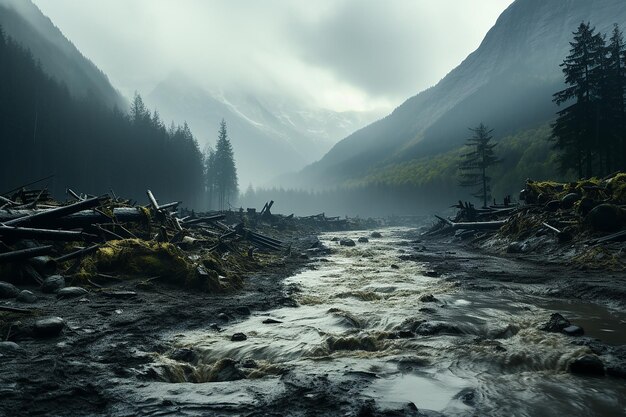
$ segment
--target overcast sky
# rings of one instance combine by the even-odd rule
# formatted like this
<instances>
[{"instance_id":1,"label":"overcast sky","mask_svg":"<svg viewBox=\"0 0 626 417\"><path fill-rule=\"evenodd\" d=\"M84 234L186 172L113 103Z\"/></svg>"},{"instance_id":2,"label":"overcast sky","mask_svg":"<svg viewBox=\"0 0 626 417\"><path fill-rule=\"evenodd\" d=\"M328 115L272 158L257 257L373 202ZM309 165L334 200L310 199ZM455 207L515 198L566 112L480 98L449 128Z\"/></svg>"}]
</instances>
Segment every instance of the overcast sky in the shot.
<instances>
[{"instance_id":1,"label":"overcast sky","mask_svg":"<svg viewBox=\"0 0 626 417\"><path fill-rule=\"evenodd\" d=\"M130 97L136 89L146 96L161 81L174 72L184 73L211 90L266 92L307 100L316 105L335 110L391 109L409 97L434 84L478 47L485 34L512 0L103 0L33 0L80 50L107 74L115 86Z\"/></svg>"}]
</instances>

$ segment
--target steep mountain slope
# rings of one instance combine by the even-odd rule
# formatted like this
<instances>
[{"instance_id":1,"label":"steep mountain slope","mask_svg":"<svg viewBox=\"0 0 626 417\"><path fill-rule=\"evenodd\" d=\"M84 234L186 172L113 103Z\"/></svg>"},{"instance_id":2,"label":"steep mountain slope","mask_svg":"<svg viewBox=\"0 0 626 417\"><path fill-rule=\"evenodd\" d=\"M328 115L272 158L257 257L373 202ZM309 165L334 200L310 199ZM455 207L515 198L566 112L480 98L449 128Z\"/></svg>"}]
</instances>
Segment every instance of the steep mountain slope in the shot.
<instances>
[{"instance_id":1,"label":"steep mountain slope","mask_svg":"<svg viewBox=\"0 0 626 417\"><path fill-rule=\"evenodd\" d=\"M34 58L41 63L42 67L48 74L67 85L68 89L76 97L88 97L98 99L110 107L116 106L126 110L126 102L112 86L106 76L72 44L52 22L29 0L0 0L0 25L5 33L26 48L30 50Z\"/></svg>"},{"instance_id":2,"label":"steep mountain slope","mask_svg":"<svg viewBox=\"0 0 626 417\"><path fill-rule=\"evenodd\" d=\"M145 99L149 105L157 108L165 120L187 121L201 144L215 144L219 123L222 118L226 120L229 134L234 149L241 187L245 188L248 184L261 185L286 172L296 171L324 155L339 139L372 121L378 115L374 113L338 113L326 110L310 108L282 97L258 96L247 93L211 93L179 73L174 73L158 85Z\"/></svg>"},{"instance_id":3,"label":"steep mountain slope","mask_svg":"<svg viewBox=\"0 0 626 417\"><path fill-rule=\"evenodd\" d=\"M581 21L590 21L601 33L609 32L615 22L626 30L626 2L622 0L517 0L501 15L478 49L435 86L409 99L385 118L356 132L340 142L319 161L306 168L291 185L315 185L332 186L363 177L373 170L379 170L414 159L440 153L462 145L467 136L467 128L483 122L496 129L497 138L528 128L540 125L553 118L556 108L551 102L551 95L562 86L562 77L559 64L568 52L572 33Z\"/></svg>"}]
</instances>

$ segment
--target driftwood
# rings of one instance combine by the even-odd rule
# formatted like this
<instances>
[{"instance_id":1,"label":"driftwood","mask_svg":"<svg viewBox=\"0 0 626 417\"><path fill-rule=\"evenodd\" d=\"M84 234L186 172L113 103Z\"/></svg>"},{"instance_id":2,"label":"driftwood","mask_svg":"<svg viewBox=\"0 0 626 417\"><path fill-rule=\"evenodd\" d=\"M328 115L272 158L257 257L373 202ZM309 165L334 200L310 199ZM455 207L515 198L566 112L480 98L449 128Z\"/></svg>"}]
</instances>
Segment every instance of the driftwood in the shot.
<instances>
[{"instance_id":1,"label":"driftwood","mask_svg":"<svg viewBox=\"0 0 626 417\"><path fill-rule=\"evenodd\" d=\"M624 230L619 232L608 235L601 238L593 239L588 241L587 243L593 245L602 243L615 242L619 242L626 241L626 230Z\"/></svg>"},{"instance_id":2,"label":"driftwood","mask_svg":"<svg viewBox=\"0 0 626 417\"><path fill-rule=\"evenodd\" d=\"M81 201L76 203L54 209L41 211L36 211L35 213L20 217L4 222L5 226L30 225L47 224L53 220L73 214L82 211L82 210L94 208L102 204L99 197Z\"/></svg>"},{"instance_id":3,"label":"driftwood","mask_svg":"<svg viewBox=\"0 0 626 417\"><path fill-rule=\"evenodd\" d=\"M27 239L56 240L54 241L70 241L93 240L98 238L97 236L85 233L81 231L67 231L63 230L41 229L20 227L2 226L0 224L0 237Z\"/></svg>"},{"instance_id":4,"label":"driftwood","mask_svg":"<svg viewBox=\"0 0 626 417\"><path fill-rule=\"evenodd\" d=\"M0 253L0 262L11 262L25 259L48 254L52 251L53 247L52 245L43 246L32 248L23 249L2 253Z\"/></svg>"},{"instance_id":5,"label":"driftwood","mask_svg":"<svg viewBox=\"0 0 626 417\"><path fill-rule=\"evenodd\" d=\"M459 222L455 223L448 219L443 218L439 216L435 215L438 219L445 223L449 227L455 230L496 230L503 226L506 222L506 220L495 221L479 222Z\"/></svg>"},{"instance_id":6,"label":"driftwood","mask_svg":"<svg viewBox=\"0 0 626 417\"><path fill-rule=\"evenodd\" d=\"M13 221L27 218L36 219L36 223L42 222L47 217L48 220L45 223L46 227L51 227L67 229L72 229L88 227L94 224L111 223L111 218L103 213L92 210L84 210L60 217L45 215L47 213L54 210L24 210L18 211L14 210L8 211L0 211L0 223L7 225L18 225ZM116 220L123 223L130 222L138 222L145 219L145 215L140 208L132 207L123 207L113 209L113 215ZM76 204L84 203L82 202Z\"/></svg>"}]
</instances>

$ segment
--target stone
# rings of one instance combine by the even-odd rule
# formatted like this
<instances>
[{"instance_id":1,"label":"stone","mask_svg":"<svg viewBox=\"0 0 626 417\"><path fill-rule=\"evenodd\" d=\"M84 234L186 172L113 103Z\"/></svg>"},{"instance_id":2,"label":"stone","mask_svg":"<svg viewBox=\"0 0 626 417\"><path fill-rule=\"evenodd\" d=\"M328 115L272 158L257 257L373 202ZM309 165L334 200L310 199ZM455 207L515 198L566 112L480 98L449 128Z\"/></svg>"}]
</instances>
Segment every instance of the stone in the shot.
<instances>
[{"instance_id":1,"label":"stone","mask_svg":"<svg viewBox=\"0 0 626 417\"><path fill-rule=\"evenodd\" d=\"M0 281L0 299L14 298L18 296L19 292L18 288L8 282Z\"/></svg>"},{"instance_id":2,"label":"stone","mask_svg":"<svg viewBox=\"0 0 626 417\"><path fill-rule=\"evenodd\" d=\"M251 311L249 307L245 306L240 306L235 309L236 312L241 315L247 316L251 315Z\"/></svg>"},{"instance_id":3,"label":"stone","mask_svg":"<svg viewBox=\"0 0 626 417\"><path fill-rule=\"evenodd\" d=\"M544 207L546 211L552 212L556 212L557 210L561 208L561 201L559 200L553 200L546 203Z\"/></svg>"},{"instance_id":4,"label":"stone","mask_svg":"<svg viewBox=\"0 0 626 417\"><path fill-rule=\"evenodd\" d=\"M426 295L422 295L419 300L422 302L428 303L432 302L436 302L440 301L431 294L424 294Z\"/></svg>"},{"instance_id":5,"label":"stone","mask_svg":"<svg viewBox=\"0 0 626 417\"><path fill-rule=\"evenodd\" d=\"M356 244L353 240L348 238L345 238L340 240L340 245L343 246L351 247L356 246Z\"/></svg>"},{"instance_id":6,"label":"stone","mask_svg":"<svg viewBox=\"0 0 626 417\"><path fill-rule=\"evenodd\" d=\"M413 338L415 335L415 333L409 330L401 330L397 332L398 339L399 338Z\"/></svg>"},{"instance_id":7,"label":"stone","mask_svg":"<svg viewBox=\"0 0 626 417\"><path fill-rule=\"evenodd\" d=\"M574 325L572 325L565 327L562 331L563 333L568 335L571 336L580 336L584 335L584 329L578 326Z\"/></svg>"},{"instance_id":8,"label":"stone","mask_svg":"<svg viewBox=\"0 0 626 417\"><path fill-rule=\"evenodd\" d=\"M232 341L243 341L247 340L247 336L243 333L236 333L232 335L231 340Z\"/></svg>"},{"instance_id":9,"label":"stone","mask_svg":"<svg viewBox=\"0 0 626 417\"><path fill-rule=\"evenodd\" d=\"M60 298L74 298L83 296L89 292L85 289L81 287L66 287L61 289L57 292L57 297Z\"/></svg>"},{"instance_id":10,"label":"stone","mask_svg":"<svg viewBox=\"0 0 626 417\"><path fill-rule=\"evenodd\" d=\"M217 318L223 321L229 321L229 318L227 314L225 313L219 313L217 316Z\"/></svg>"},{"instance_id":11,"label":"stone","mask_svg":"<svg viewBox=\"0 0 626 417\"><path fill-rule=\"evenodd\" d=\"M597 356L588 354L580 357L574 360L569 366L569 371L574 374L588 375L599 376L604 376L605 372L605 367L602 361Z\"/></svg>"},{"instance_id":12,"label":"stone","mask_svg":"<svg viewBox=\"0 0 626 417\"><path fill-rule=\"evenodd\" d=\"M429 270L424 272L423 275L429 277L438 277L440 276L439 272L433 270Z\"/></svg>"},{"instance_id":13,"label":"stone","mask_svg":"<svg viewBox=\"0 0 626 417\"><path fill-rule=\"evenodd\" d=\"M330 240L333 242L339 242L340 240L340 238L336 237L334 237Z\"/></svg>"},{"instance_id":14,"label":"stone","mask_svg":"<svg viewBox=\"0 0 626 417\"><path fill-rule=\"evenodd\" d=\"M462 333L460 329L454 325L442 322L426 322L419 325L415 331L416 334L427 336L440 334L444 334L457 335Z\"/></svg>"},{"instance_id":15,"label":"stone","mask_svg":"<svg viewBox=\"0 0 626 417\"><path fill-rule=\"evenodd\" d=\"M170 354L170 358L177 361L190 363L195 361L196 360L196 356L195 352L191 349L187 348L178 348L180 349L176 349Z\"/></svg>"},{"instance_id":16,"label":"stone","mask_svg":"<svg viewBox=\"0 0 626 417\"><path fill-rule=\"evenodd\" d=\"M63 276L59 275L53 275L46 278L42 284L41 288L42 292L47 293L55 293L65 286L65 280Z\"/></svg>"},{"instance_id":17,"label":"stone","mask_svg":"<svg viewBox=\"0 0 626 417\"><path fill-rule=\"evenodd\" d=\"M366 237L359 237L358 240L359 243L368 243L369 241L370 240Z\"/></svg>"},{"instance_id":18,"label":"stone","mask_svg":"<svg viewBox=\"0 0 626 417\"><path fill-rule=\"evenodd\" d=\"M577 201L580 200L581 196L579 194L575 193L570 193L566 195L561 199L561 207L564 209L568 209L572 208Z\"/></svg>"},{"instance_id":19,"label":"stone","mask_svg":"<svg viewBox=\"0 0 626 417\"><path fill-rule=\"evenodd\" d=\"M396 264L392 264L390 267L393 269L400 269L400 267Z\"/></svg>"},{"instance_id":20,"label":"stone","mask_svg":"<svg viewBox=\"0 0 626 417\"><path fill-rule=\"evenodd\" d=\"M598 231L611 232L619 231L626 220L626 210L622 209L618 206L610 204L600 204L592 209L587 215L585 219L588 224L594 229Z\"/></svg>"},{"instance_id":21,"label":"stone","mask_svg":"<svg viewBox=\"0 0 626 417\"><path fill-rule=\"evenodd\" d=\"M382 236L383 235L379 232L372 232L370 235L370 237L375 238L381 238Z\"/></svg>"},{"instance_id":22,"label":"stone","mask_svg":"<svg viewBox=\"0 0 626 417\"><path fill-rule=\"evenodd\" d=\"M257 362L255 360L251 359L247 359L243 361L242 366L244 368L257 368L258 366Z\"/></svg>"},{"instance_id":23,"label":"stone","mask_svg":"<svg viewBox=\"0 0 626 417\"><path fill-rule=\"evenodd\" d=\"M36 302L37 298L35 294L28 290L25 290L21 291L17 298L17 301L24 303L32 303Z\"/></svg>"},{"instance_id":24,"label":"stone","mask_svg":"<svg viewBox=\"0 0 626 417\"><path fill-rule=\"evenodd\" d=\"M21 350L20 346L16 343L9 341L3 341L1 342L0 343L0 354L10 354L15 353Z\"/></svg>"},{"instance_id":25,"label":"stone","mask_svg":"<svg viewBox=\"0 0 626 417\"><path fill-rule=\"evenodd\" d=\"M48 317L50 318L41 319L35 322L34 328L34 332L36 336L41 337L55 337L59 335L65 326L65 323L63 319L59 317Z\"/></svg>"},{"instance_id":26,"label":"stone","mask_svg":"<svg viewBox=\"0 0 626 417\"><path fill-rule=\"evenodd\" d=\"M550 332L558 333L563 331L563 330L568 327L572 324L559 313L553 313L550 317L549 321L541 326L539 329L543 331Z\"/></svg>"},{"instance_id":27,"label":"stone","mask_svg":"<svg viewBox=\"0 0 626 417\"><path fill-rule=\"evenodd\" d=\"M216 382L222 382L240 380L245 378L245 374L240 370L236 366L237 362L231 359L224 359L217 362L214 366L212 372L216 376L212 379Z\"/></svg>"},{"instance_id":28,"label":"stone","mask_svg":"<svg viewBox=\"0 0 626 417\"><path fill-rule=\"evenodd\" d=\"M264 324L277 324L282 323L282 321L271 318L268 318L264 320L261 322Z\"/></svg>"}]
</instances>

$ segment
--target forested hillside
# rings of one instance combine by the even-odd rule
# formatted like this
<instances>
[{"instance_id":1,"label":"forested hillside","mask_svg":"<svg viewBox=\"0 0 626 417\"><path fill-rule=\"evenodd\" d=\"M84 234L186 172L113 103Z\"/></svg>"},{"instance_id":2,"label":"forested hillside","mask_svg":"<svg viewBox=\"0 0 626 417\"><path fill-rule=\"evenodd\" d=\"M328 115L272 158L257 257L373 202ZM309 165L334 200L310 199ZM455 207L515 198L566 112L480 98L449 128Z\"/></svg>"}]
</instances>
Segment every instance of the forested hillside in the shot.
<instances>
[{"instance_id":1,"label":"forested hillside","mask_svg":"<svg viewBox=\"0 0 626 417\"><path fill-rule=\"evenodd\" d=\"M151 115L138 95L128 115L110 108L102 102L87 97L80 99L70 94L68 87L49 76L33 58L31 53L1 31L0 39L0 137L4 146L0 155L0 190L6 191L23 183L51 175L55 176L46 185L53 194L60 197L68 186L79 192L98 194L108 192L112 189L119 195L144 201L146 188L151 188L160 199L183 199L187 207L197 207L202 204L204 185L202 155L188 126L166 127L156 112Z\"/></svg>"}]
</instances>

